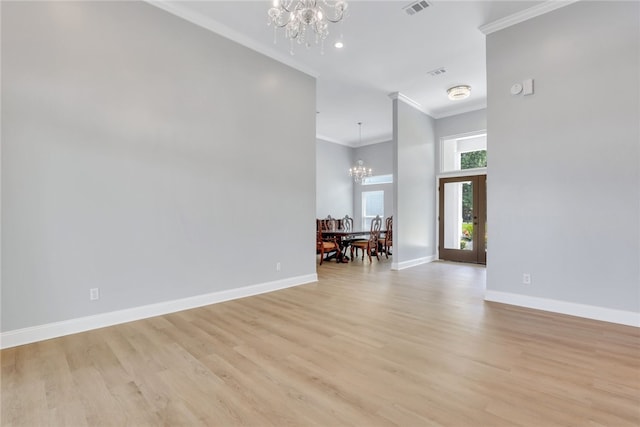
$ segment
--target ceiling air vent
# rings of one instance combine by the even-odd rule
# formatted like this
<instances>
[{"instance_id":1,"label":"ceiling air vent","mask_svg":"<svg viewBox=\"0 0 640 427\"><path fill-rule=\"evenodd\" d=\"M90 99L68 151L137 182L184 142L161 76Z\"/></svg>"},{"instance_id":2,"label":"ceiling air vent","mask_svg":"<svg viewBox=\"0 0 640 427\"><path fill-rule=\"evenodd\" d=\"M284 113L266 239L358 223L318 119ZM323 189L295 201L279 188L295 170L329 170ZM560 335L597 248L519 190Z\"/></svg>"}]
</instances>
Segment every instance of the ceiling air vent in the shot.
<instances>
[{"instance_id":1,"label":"ceiling air vent","mask_svg":"<svg viewBox=\"0 0 640 427\"><path fill-rule=\"evenodd\" d=\"M403 8L406 12L407 14L412 15L425 9L429 7L430 5L427 1L423 0L419 0L408 5Z\"/></svg>"},{"instance_id":2,"label":"ceiling air vent","mask_svg":"<svg viewBox=\"0 0 640 427\"><path fill-rule=\"evenodd\" d=\"M446 73L446 69L443 67L439 67L437 68L427 72L427 74L433 77L436 77L442 75Z\"/></svg>"}]
</instances>

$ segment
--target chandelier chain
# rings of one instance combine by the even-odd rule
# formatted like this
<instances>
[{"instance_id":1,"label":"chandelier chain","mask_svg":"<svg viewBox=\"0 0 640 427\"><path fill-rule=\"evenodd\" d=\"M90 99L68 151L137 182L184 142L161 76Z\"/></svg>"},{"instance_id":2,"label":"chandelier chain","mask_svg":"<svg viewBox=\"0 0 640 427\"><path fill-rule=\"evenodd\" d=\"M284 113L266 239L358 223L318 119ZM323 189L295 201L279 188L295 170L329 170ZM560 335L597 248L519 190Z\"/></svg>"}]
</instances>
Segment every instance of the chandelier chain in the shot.
<instances>
[{"instance_id":1,"label":"chandelier chain","mask_svg":"<svg viewBox=\"0 0 640 427\"><path fill-rule=\"evenodd\" d=\"M358 183L362 182L364 178L372 176L372 169L365 167L363 160L358 160L356 166L350 168L349 172L349 176L353 177L354 182ZM358 122L359 128L359 145L362 146L362 122Z\"/></svg>"}]
</instances>

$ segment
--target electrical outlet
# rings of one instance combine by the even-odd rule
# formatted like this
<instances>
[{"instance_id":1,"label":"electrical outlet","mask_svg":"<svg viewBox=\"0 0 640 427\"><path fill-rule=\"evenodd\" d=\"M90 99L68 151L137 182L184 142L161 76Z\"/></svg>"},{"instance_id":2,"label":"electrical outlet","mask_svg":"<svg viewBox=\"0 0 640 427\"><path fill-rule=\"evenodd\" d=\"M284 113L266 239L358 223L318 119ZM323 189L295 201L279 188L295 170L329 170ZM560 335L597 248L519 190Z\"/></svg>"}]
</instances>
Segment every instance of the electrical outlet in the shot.
<instances>
[{"instance_id":1,"label":"electrical outlet","mask_svg":"<svg viewBox=\"0 0 640 427\"><path fill-rule=\"evenodd\" d=\"M100 296L99 293L99 288L91 288L90 291L90 300L98 300Z\"/></svg>"},{"instance_id":2,"label":"electrical outlet","mask_svg":"<svg viewBox=\"0 0 640 427\"><path fill-rule=\"evenodd\" d=\"M281 271L281 264L282 263L278 262L276 264L276 271Z\"/></svg>"},{"instance_id":3,"label":"electrical outlet","mask_svg":"<svg viewBox=\"0 0 640 427\"><path fill-rule=\"evenodd\" d=\"M528 273L523 273L522 279L522 283L525 284L531 284L531 275Z\"/></svg>"}]
</instances>

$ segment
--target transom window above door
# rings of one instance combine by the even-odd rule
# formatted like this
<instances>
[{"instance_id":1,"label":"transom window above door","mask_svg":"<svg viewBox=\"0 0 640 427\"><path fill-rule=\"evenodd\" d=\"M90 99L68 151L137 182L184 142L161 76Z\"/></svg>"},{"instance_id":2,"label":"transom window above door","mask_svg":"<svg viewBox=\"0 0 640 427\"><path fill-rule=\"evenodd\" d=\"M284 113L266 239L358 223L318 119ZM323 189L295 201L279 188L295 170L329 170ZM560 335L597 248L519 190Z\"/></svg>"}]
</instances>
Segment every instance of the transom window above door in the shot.
<instances>
[{"instance_id":1,"label":"transom window above door","mask_svg":"<svg viewBox=\"0 0 640 427\"><path fill-rule=\"evenodd\" d=\"M485 132L442 138L440 145L440 172L448 172L472 169L487 168L487 136Z\"/></svg>"},{"instance_id":2,"label":"transom window above door","mask_svg":"<svg viewBox=\"0 0 640 427\"><path fill-rule=\"evenodd\" d=\"M361 185L365 186L368 185L389 184L393 183L393 175L391 174L387 174L385 175L377 175L363 178L361 184Z\"/></svg>"}]
</instances>

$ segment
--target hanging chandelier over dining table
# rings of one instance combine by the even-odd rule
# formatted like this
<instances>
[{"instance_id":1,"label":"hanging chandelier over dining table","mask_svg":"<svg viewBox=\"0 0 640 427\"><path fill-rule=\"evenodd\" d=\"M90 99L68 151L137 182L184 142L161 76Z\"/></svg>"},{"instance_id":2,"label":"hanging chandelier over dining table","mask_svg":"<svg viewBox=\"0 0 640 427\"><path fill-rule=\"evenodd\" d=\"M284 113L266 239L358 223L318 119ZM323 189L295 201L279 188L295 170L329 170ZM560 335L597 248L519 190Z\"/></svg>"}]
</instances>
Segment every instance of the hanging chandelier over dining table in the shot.
<instances>
[{"instance_id":1,"label":"hanging chandelier over dining table","mask_svg":"<svg viewBox=\"0 0 640 427\"><path fill-rule=\"evenodd\" d=\"M361 183L364 178L372 176L372 168L367 168L362 160L358 160L357 165L349 169L349 176L353 178L355 183ZM359 146L363 145L362 144L362 122L358 122L359 130Z\"/></svg>"}]
</instances>

